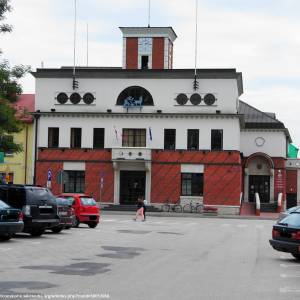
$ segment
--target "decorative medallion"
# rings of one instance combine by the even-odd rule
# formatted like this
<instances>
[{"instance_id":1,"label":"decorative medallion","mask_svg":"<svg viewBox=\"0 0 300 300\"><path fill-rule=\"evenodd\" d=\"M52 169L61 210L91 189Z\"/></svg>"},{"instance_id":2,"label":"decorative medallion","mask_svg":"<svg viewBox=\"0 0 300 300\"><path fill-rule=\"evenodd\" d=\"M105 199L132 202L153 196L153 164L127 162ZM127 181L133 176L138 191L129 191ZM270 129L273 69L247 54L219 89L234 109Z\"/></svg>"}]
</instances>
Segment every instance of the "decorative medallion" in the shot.
<instances>
[{"instance_id":1,"label":"decorative medallion","mask_svg":"<svg viewBox=\"0 0 300 300\"><path fill-rule=\"evenodd\" d=\"M265 144L265 139L262 137L257 137L255 140L255 142L256 146L261 147Z\"/></svg>"}]
</instances>

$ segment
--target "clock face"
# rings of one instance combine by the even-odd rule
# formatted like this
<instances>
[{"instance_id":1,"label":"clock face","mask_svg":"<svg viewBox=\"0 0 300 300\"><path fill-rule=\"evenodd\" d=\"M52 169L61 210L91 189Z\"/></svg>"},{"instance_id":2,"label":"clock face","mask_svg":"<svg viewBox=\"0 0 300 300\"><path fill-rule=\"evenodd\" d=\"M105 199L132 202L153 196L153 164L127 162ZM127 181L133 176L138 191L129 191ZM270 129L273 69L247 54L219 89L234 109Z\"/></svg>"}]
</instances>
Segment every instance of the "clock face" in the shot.
<instances>
[{"instance_id":1,"label":"clock face","mask_svg":"<svg viewBox=\"0 0 300 300\"><path fill-rule=\"evenodd\" d=\"M151 54L152 50L152 38L139 38L139 52L145 54Z\"/></svg>"}]
</instances>

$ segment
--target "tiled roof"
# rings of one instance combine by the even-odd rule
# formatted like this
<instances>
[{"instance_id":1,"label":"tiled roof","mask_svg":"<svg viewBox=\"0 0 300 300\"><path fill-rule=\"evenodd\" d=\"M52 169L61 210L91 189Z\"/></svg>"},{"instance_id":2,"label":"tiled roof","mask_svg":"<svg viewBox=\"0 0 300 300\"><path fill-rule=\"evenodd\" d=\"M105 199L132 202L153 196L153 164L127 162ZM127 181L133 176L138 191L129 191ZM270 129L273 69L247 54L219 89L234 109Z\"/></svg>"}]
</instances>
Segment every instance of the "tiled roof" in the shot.
<instances>
[{"instance_id":1,"label":"tiled roof","mask_svg":"<svg viewBox=\"0 0 300 300\"><path fill-rule=\"evenodd\" d=\"M244 116L245 128L270 129L285 129L285 128L284 124L275 118L275 114L267 113L261 111L244 102L240 100L239 103L239 114L245 115Z\"/></svg>"},{"instance_id":2,"label":"tiled roof","mask_svg":"<svg viewBox=\"0 0 300 300\"><path fill-rule=\"evenodd\" d=\"M33 116L28 113L30 113L35 111L35 95L33 94L21 94L18 98L17 102L13 104L16 110L16 117L23 122L28 123L32 123L33 121Z\"/></svg>"}]
</instances>

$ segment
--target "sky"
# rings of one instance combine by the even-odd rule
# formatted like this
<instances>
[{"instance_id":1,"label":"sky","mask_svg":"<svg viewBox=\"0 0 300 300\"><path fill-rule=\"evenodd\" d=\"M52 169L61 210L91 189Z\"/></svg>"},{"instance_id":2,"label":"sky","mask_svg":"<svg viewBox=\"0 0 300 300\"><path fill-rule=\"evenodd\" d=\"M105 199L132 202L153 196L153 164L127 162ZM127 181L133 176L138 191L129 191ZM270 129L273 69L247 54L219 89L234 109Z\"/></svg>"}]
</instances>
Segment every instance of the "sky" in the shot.
<instances>
[{"instance_id":1,"label":"sky","mask_svg":"<svg viewBox=\"0 0 300 300\"><path fill-rule=\"evenodd\" d=\"M300 94L300 0L198 0L198 52L197 59L199 68L234 68L243 73L244 92L241 99L263 111L276 113L276 117L285 124L289 130L295 145L300 147L300 107L298 98ZM13 33L0 36L0 47L3 52L2 58L8 59L11 65L18 64L30 65L33 70L41 66L42 62L46 68L52 67L69 66L73 64L73 48L74 0L11 0L13 11L7 14L6 22L13 25ZM86 40L87 22L89 27L89 66L122 66L122 36L118 26L148 26L148 0L77 0L78 12L77 52L76 65L86 66ZM174 68L194 68L195 18L195 0L151 0L151 26L172 26L179 37L174 43ZM34 78L30 74L22 81L24 93L34 93Z\"/></svg>"}]
</instances>

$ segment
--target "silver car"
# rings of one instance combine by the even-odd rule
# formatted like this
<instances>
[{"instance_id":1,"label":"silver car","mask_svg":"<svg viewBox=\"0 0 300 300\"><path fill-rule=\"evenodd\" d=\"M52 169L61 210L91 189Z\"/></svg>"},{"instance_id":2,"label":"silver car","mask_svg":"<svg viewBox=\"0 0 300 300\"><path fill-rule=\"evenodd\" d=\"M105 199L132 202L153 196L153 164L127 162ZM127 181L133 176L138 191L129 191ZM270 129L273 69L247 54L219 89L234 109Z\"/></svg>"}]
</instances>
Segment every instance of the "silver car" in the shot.
<instances>
[{"instance_id":1,"label":"silver car","mask_svg":"<svg viewBox=\"0 0 300 300\"><path fill-rule=\"evenodd\" d=\"M290 214L295 213L300 213L300 206L295 206L293 207L292 207L288 209L285 212L281 212L279 215L279 219L278 217L277 223L278 223L284 218Z\"/></svg>"}]
</instances>

